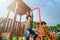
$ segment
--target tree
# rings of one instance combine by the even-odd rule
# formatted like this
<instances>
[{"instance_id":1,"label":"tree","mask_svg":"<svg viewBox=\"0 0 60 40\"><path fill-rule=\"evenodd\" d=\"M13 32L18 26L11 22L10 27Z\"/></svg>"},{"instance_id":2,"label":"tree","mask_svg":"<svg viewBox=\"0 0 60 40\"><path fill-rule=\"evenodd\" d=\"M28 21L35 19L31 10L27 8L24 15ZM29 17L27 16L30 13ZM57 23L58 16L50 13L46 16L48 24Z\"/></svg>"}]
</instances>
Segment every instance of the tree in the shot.
<instances>
[{"instance_id":1,"label":"tree","mask_svg":"<svg viewBox=\"0 0 60 40\"><path fill-rule=\"evenodd\" d=\"M60 28L60 24L57 24L57 28Z\"/></svg>"},{"instance_id":2,"label":"tree","mask_svg":"<svg viewBox=\"0 0 60 40\"><path fill-rule=\"evenodd\" d=\"M53 31L53 26L50 26L50 31L52 31L53 33L54 29Z\"/></svg>"},{"instance_id":3,"label":"tree","mask_svg":"<svg viewBox=\"0 0 60 40\"><path fill-rule=\"evenodd\" d=\"M57 31L60 32L60 24L57 24Z\"/></svg>"},{"instance_id":4,"label":"tree","mask_svg":"<svg viewBox=\"0 0 60 40\"><path fill-rule=\"evenodd\" d=\"M57 33L57 27L55 26L50 26L50 31Z\"/></svg>"}]
</instances>

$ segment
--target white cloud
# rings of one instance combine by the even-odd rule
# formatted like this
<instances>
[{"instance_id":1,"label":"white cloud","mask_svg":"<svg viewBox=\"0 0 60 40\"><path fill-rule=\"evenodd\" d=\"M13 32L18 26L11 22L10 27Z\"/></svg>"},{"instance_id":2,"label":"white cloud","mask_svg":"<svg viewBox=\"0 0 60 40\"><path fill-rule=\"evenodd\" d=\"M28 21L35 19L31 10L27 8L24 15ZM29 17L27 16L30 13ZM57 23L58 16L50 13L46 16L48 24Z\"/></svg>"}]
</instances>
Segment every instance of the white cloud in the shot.
<instances>
[{"instance_id":1,"label":"white cloud","mask_svg":"<svg viewBox=\"0 0 60 40\"><path fill-rule=\"evenodd\" d=\"M0 17L5 17L7 14L7 6L13 1L11 0L0 0Z\"/></svg>"}]
</instances>

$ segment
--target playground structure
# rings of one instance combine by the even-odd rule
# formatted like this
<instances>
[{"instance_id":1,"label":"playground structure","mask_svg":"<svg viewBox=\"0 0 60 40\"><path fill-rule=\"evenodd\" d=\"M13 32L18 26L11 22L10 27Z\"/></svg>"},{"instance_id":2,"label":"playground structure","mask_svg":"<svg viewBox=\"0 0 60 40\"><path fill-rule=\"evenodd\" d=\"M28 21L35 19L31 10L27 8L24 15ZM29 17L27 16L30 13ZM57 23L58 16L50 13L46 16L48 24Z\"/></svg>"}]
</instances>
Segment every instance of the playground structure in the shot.
<instances>
[{"instance_id":1,"label":"playground structure","mask_svg":"<svg viewBox=\"0 0 60 40\"><path fill-rule=\"evenodd\" d=\"M14 7L13 4L11 6L9 11L8 12L7 17L1 21L1 26L2 24L0 32L0 40L1 38L2 37L7 37L11 39L9 40L12 40L13 35L14 37L18 36L17 37L23 36L22 37L26 35L24 33L23 35L24 31L24 28L23 30L21 29L25 27L20 27L24 24L22 22L21 24L21 19L22 15L26 14L26 11L31 10L22 0L19 2L18 1L19 5L18 7L22 8L20 9L16 8L18 9L15 10L14 20L12 20L8 18L9 16L10 10L14 11L13 9L16 5L16 3ZM17 14L20 15L20 22L17 22L16 19ZM17 1L12 2L15 3ZM13 8L12 9L12 7L13 7ZM19 10L20 10L20 11L19 12ZM3 30L2 31L2 29L3 29ZM22 32L22 33L21 33L21 32Z\"/></svg>"},{"instance_id":2,"label":"playground structure","mask_svg":"<svg viewBox=\"0 0 60 40\"><path fill-rule=\"evenodd\" d=\"M42 24L41 25L40 8L39 7L32 9L27 6L22 0L16 2L16 0L13 3L17 3L18 2L18 5L17 5L18 8L16 8L16 4L14 5L14 4L11 4L11 6L9 7L9 10L6 18L4 18L2 20L0 20L1 22L0 22L0 39L1 39L1 37L8 37L9 38L9 40L12 40L12 37L17 37L17 40L18 40L18 37L25 37L25 31L24 30L25 30L25 25L24 22L21 22L21 19L23 15L26 15L26 13L29 13L33 17L33 13L30 13L33 12L33 10L36 10L37 9L38 10L38 18L39 18L38 24L39 23L39 28L40 28L39 33L40 33L39 35L39 37L37 37L38 40L42 40L42 37L45 36L45 37L49 37L49 39L54 40L54 38L56 38L55 36L57 35L55 34L51 36L50 31L47 29L48 28L42 27ZM10 9L11 11L15 12L15 15L14 15L14 20L8 18L9 17ZM20 22L16 21L17 14L20 15ZM41 34L40 31L42 31L42 29L45 31L43 33L42 35L40 35ZM13 9L13 8L15 8ZM35 23L37 23L35 22ZM54 38L53 37L54 36ZM14 6L13 5L14 5ZM33 19L32 19L33 20ZM50 36L49 36L50 35ZM55 35L55 36L54 35ZM51 37L50 37L51 36Z\"/></svg>"}]
</instances>

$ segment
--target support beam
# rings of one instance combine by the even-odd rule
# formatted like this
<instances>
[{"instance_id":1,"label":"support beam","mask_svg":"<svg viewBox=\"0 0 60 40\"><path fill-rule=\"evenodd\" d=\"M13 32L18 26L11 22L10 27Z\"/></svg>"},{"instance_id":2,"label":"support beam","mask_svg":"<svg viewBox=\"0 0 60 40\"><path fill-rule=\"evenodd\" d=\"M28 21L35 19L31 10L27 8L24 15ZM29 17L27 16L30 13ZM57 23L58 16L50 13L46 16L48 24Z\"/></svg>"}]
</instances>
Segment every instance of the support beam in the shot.
<instances>
[{"instance_id":1,"label":"support beam","mask_svg":"<svg viewBox=\"0 0 60 40\"><path fill-rule=\"evenodd\" d=\"M19 33L22 32L21 29L21 21L22 15L20 15L20 22L19 31L20 29Z\"/></svg>"},{"instance_id":2,"label":"support beam","mask_svg":"<svg viewBox=\"0 0 60 40\"><path fill-rule=\"evenodd\" d=\"M8 33L8 28L9 24L8 20L10 12L10 10L8 10L8 15L7 13L6 21L8 22L6 30Z\"/></svg>"}]
</instances>

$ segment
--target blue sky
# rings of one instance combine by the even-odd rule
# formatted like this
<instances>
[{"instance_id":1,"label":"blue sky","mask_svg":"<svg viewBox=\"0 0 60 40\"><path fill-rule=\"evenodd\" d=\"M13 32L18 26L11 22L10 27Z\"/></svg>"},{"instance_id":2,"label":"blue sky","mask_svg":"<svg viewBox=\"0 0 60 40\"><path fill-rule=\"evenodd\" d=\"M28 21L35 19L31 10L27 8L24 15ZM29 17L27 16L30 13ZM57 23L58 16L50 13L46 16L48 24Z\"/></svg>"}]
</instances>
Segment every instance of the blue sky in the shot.
<instances>
[{"instance_id":1,"label":"blue sky","mask_svg":"<svg viewBox=\"0 0 60 40\"><path fill-rule=\"evenodd\" d=\"M41 11L40 10L42 20L46 21L47 23L47 25L55 25L60 23L60 0L23 0L30 8L34 8L39 6ZM0 17L2 17L6 16L8 11L7 7L11 4L13 0L0 0ZM12 13L14 12L11 12L10 17L12 18L14 14ZM35 15L36 15L36 14L35 13ZM11 17L11 15L12 15L12 16ZM18 17L19 17L19 16L18 15Z\"/></svg>"}]
</instances>

